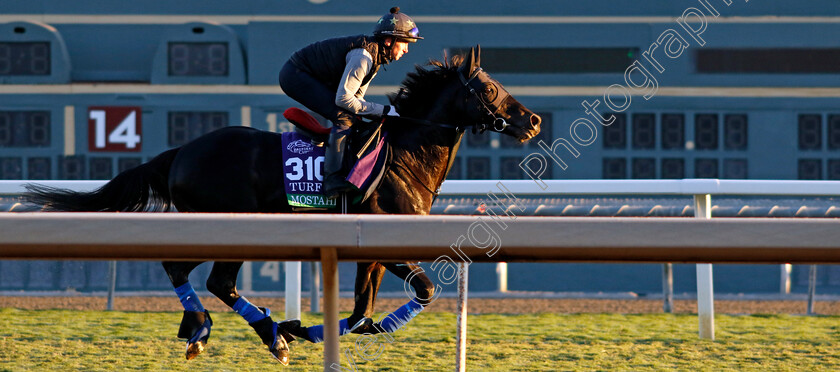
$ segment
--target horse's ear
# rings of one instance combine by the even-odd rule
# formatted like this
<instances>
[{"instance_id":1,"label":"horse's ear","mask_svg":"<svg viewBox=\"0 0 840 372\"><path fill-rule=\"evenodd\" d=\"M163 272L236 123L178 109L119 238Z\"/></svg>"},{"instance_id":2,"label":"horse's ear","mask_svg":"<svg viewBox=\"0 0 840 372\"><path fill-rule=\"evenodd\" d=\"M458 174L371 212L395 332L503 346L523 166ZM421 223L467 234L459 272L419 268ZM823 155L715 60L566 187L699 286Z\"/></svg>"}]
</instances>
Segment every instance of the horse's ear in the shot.
<instances>
[{"instance_id":1,"label":"horse's ear","mask_svg":"<svg viewBox=\"0 0 840 372\"><path fill-rule=\"evenodd\" d=\"M478 65L478 55L475 48L471 48L469 52L459 68L459 70L467 79Z\"/></svg>"},{"instance_id":2,"label":"horse's ear","mask_svg":"<svg viewBox=\"0 0 840 372\"><path fill-rule=\"evenodd\" d=\"M480 66L480 59L481 49L480 44L477 44L475 48L474 49L474 56L475 54L474 63L474 68Z\"/></svg>"}]
</instances>

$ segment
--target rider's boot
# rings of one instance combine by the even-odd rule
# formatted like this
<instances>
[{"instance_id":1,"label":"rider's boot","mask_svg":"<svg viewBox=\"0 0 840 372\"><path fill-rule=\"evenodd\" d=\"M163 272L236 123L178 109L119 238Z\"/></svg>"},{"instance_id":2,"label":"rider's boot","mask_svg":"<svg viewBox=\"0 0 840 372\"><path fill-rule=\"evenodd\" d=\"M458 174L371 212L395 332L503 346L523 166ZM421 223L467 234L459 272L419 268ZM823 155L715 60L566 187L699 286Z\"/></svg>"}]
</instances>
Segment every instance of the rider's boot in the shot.
<instances>
[{"instance_id":1,"label":"rider's boot","mask_svg":"<svg viewBox=\"0 0 840 372\"><path fill-rule=\"evenodd\" d=\"M191 360L204 351L204 348L209 338L212 322L208 310L203 312L191 311L184 311L178 334L178 337L188 339L185 354L187 360Z\"/></svg>"},{"instance_id":2,"label":"rider's boot","mask_svg":"<svg viewBox=\"0 0 840 372\"><path fill-rule=\"evenodd\" d=\"M322 189L326 198L331 199L337 198L341 194L353 190L353 186L346 180L346 175L343 168L343 160L346 144L352 123L352 118L349 113L342 112L338 115L338 119L334 124L329 135L328 144L325 150L324 172L325 176Z\"/></svg>"},{"instance_id":3,"label":"rider's boot","mask_svg":"<svg viewBox=\"0 0 840 372\"><path fill-rule=\"evenodd\" d=\"M293 340L294 338L282 329L278 329L278 324L273 321L270 316L270 310L259 306L259 310L263 312L266 316L262 319L249 324L256 332L263 342L268 348L273 357L279 361L282 365L288 365L290 353L289 351L288 340Z\"/></svg>"}]
</instances>

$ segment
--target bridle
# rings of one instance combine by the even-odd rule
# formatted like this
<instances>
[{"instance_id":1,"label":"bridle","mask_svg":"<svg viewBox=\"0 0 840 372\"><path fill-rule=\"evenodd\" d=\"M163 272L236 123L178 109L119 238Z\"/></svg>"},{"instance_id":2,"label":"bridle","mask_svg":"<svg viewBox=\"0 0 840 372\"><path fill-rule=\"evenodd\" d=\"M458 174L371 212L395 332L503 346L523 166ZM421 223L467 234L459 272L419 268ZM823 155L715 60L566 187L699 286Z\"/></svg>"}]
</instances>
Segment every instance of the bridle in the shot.
<instances>
[{"instance_id":1,"label":"bridle","mask_svg":"<svg viewBox=\"0 0 840 372\"><path fill-rule=\"evenodd\" d=\"M483 71L481 67L476 67L470 74L469 78L465 78L463 74L458 74L463 86L476 100L480 104L479 109L483 111L484 116L481 120L490 119L489 124L486 122L480 122L464 125L456 125L445 123L433 122L428 120L401 116L400 120L408 121L417 124L453 129L459 132L463 132L468 128L472 128L480 133L489 130L493 132L501 133L510 125L504 118L499 116L498 113L512 96L503 88L493 83L498 93L496 97L492 102L488 102L476 91L476 87L473 84L481 71ZM405 88L400 88L395 100L399 100L405 93Z\"/></svg>"},{"instance_id":2,"label":"bridle","mask_svg":"<svg viewBox=\"0 0 840 372\"><path fill-rule=\"evenodd\" d=\"M463 74L459 73L458 74L463 86L480 104L479 109L484 111L484 118L481 120L490 119L490 125L484 121L466 125L456 125L434 122L428 120L405 117L400 117L400 120L404 120L419 124L454 129L457 134L455 141L455 145L451 147L448 156L447 167L437 185L437 189L433 190L424 183L410 167L393 161L389 161L390 165L400 167L404 169L430 193L433 195L433 203L440 193L440 186L451 168L454 160L454 154L457 150L462 135L467 128L472 127L474 131L481 133L488 130L500 133L504 131L510 124L502 117L498 116L498 112L502 109L511 96L503 87L493 84L498 93L492 102L488 102L477 92L473 82L480 82L476 79L482 71L481 67L477 67L470 73L469 78L465 78ZM397 95L397 99L405 93L402 87ZM384 123L384 117L381 123Z\"/></svg>"},{"instance_id":3,"label":"bridle","mask_svg":"<svg viewBox=\"0 0 840 372\"><path fill-rule=\"evenodd\" d=\"M474 82L482 70L482 67L476 67L470 74L468 79L461 74L458 75L463 85L476 99L480 104L480 108L485 111L485 118L492 118L492 124L482 123L476 123L474 126L475 129L482 133L487 130L500 133L509 125L503 117L498 116L499 111L512 96L502 87L493 84L498 93L492 102L487 102L482 95L479 95L472 83ZM495 110L490 108L495 106Z\"/></svg>"}]
</instances>

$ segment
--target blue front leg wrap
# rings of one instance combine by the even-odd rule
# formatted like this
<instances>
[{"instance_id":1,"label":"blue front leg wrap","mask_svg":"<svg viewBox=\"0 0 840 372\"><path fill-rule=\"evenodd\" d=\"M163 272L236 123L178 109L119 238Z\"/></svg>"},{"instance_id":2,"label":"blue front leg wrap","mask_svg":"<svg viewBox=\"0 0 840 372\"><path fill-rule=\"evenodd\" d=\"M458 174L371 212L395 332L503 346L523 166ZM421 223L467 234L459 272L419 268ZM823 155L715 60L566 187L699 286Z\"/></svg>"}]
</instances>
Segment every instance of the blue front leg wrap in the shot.
<instances>
[{"instance_id":1,"label":"blue front leg wrap","mask_svg":"<svg viewBox=\"0 0 840 372\"><path fill-rule=\"evenodd\" d=\"M257 307L249 302L245 297L240 297L234 304L232 308L236 312L240 315L250 324L261 320L269 316Z\"/></svg>"},{"instance_id":2,"label":"blue front leg wrap","mask_svg":"<svg viewBox=\"0 0 840 372\"><path fill-rule=\"evenodd\" d=\"M385 332L392 333L407 323L423 310L423 306L413 300L412 300L387 316L380 323L379 328Z\"/></svg>"},{"instance_id":3,"label":"blue front leg wrap","mask_svg":"<svg viewBox=\"0 0 840 372\"><path fill-rule=\"evenodd\" d=\"M175 292L178 296L183 306L186 311L203 312L205 311L196 293L193 288L189 282L188 282L174 289Z\"/></svg>"},{"instance_id":4,"label":"blue front leg wrap","mask_svg":"<svg viewBox=\"0 0 840 372\"><path fill-rule=\"evenodd\" d=\"M306 328L308 334L309 340L314 343L318 343L323 342L324 338L324 332L323 325L319 325ZM339 336L349 334L350 330L347 318L346 318L339 321Z\"/></svg>"}]
</instances>

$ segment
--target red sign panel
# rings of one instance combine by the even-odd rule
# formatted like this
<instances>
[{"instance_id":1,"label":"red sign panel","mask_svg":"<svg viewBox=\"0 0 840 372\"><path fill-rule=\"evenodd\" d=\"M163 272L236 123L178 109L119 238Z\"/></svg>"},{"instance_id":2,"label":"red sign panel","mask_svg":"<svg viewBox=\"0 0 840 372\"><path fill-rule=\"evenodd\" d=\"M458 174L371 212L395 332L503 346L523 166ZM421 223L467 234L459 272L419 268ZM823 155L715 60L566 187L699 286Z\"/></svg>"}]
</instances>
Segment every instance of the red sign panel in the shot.
<instances>
[{"instance_id":1,"label":"red sign panel","mask_svg":"<svg viewBox=\"0 0 840 372\"><path fill-rule=\"evenodd\" d=\"M113 152L138 152L142 150L142 109L138 107L114 107L102 106L102 107L88 107L88 133L89 151L94 152L108 151Z\"/></svg>"}]
</instances>

